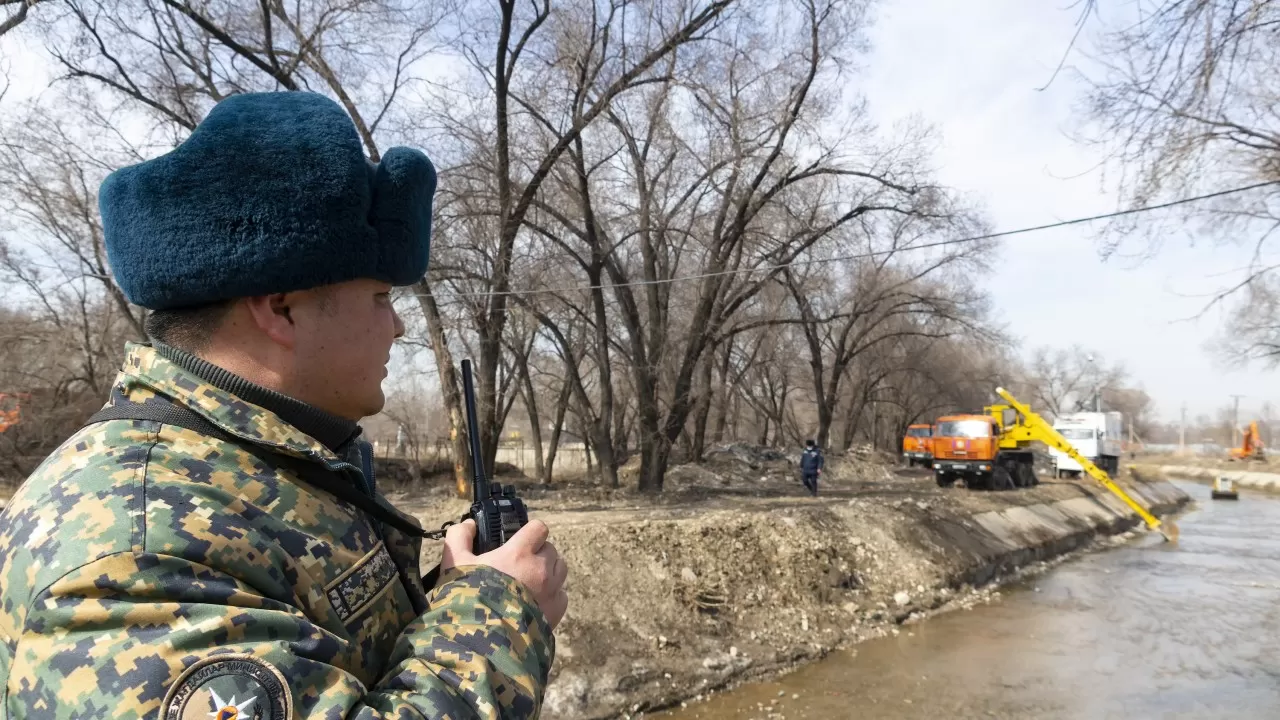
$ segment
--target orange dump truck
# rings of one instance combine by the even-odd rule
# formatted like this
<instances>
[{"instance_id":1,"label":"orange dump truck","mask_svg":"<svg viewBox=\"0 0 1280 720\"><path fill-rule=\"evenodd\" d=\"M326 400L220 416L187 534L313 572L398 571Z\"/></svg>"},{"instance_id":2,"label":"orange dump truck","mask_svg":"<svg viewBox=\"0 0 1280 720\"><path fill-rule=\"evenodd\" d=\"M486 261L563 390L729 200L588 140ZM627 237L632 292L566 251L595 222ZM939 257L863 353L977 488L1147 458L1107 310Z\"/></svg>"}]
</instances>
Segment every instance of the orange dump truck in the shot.
<instances>
[{"instance_id":1,"label":"orange dump truck","mask_svg":"<svg viewBox=\"0 0 1280 720\"><path fill-rule=\"evenodd\" d=\"M1007 403L984 407L982 413L955 414L939 418L935 424L932 440L934 473L938 486L948 487L963 479L966 488L996 490L1030 487L1039 483L1034 464L1033 444L1039 443L1063 453L1081 466L1082 470L1136 512L1151 529L1161 531L1170 542L1177 539L1177 528L1171 523L1163 530L1164 524L1111 479L1108 474L1082 453L1047 421L1004 389L997 387L995 393Z\"/></svg>"},{"instance_id":2,"label":"orange dump truck","mask_svg":"<svg viewBox=\"0 0 1280 720\"><path fill-rule=\"evenodd\" d=\"M936 484L947 488L962 479L967 487L999 490L1031 486L1038 482L1032 470L1030 449L1015 449L1001 450L1000 443L1002 429L1000 421L991 414L958 414L939 418L936 423L933 441L934 467Z\"/></svg>"},{"instance_id":3,"label":"orange dump truck","mask_svg":"<svg viewBox=\"0 0 1280 720\"><path fill-rule=\"evenodd\" d=\"M933 457L932 441L933 427L928 424L913 424L908 427L903 439L902 449L903 457L909 466L921 465L928 468L932 465Z\"/></svg>"}]
</instances>

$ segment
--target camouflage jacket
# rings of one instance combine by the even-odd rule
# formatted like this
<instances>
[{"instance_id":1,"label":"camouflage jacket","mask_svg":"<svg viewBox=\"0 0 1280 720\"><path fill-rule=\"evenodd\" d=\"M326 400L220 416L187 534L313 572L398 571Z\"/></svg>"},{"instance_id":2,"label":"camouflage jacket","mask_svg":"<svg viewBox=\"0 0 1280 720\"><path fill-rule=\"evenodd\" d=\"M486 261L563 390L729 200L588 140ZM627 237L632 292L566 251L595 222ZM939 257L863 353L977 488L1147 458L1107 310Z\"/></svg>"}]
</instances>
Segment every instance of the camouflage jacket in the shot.
<instances>
[{"instance_id":1,"label":"camouflage jacket","mask_svg":"<svg viewBox=\"0 0 1280 720\"><path fill-rule=\"evenodd\" d=\"M43 462L0 513L0 676L6 680L2 717L192 719L231 720L305 718L536 718L554 654L551 631L528 589L498 571L483 567L454 568L424 589L419 568L420 542L301 480L298 462L369 486L361 469L278 416L205 382L146 345L131 345L108 404L162 396L197 413L240 441L212 438L182 427L143 420L109 420L84 427Z\"/></svg>"}]
</instances>

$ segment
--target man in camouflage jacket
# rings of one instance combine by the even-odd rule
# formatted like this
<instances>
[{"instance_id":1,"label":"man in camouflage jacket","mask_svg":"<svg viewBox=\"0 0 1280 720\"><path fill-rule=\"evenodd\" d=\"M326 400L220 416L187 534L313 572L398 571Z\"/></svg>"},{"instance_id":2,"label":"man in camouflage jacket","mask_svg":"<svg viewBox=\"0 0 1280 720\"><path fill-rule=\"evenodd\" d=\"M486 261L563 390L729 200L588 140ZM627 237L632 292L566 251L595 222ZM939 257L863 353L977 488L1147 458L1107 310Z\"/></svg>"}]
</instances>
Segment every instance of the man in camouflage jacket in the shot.
<instances>
[{"instance_id":1,"label":"man in camouflage jacket","mask_svg":"<svg viewBox=\"0 0 1280 720\"><path fill-rule=\"evenodd\" d=\"M416 521L394 510L377 491L370 448L355 421L377 412L391 344L404 330L388 299L390 287L413 283L425 273L434 171L422 153L397 147L376 165L364 159L355 130L337 104L310 92L238 95L218 105L186 142L168 155L118 172L105 182L100 199L112 269L130 301L153 310L147 326L153 342L131 344L104 411L53 453L25 482L0 515L0 669L4 717L205 719L368 718L536 718L553 658L553 628L565 612L565 567L537 520L492 554L471 555L474 523L451 527L437 576L425 582L418 566L422 540Z\"/></svg>"}]
</instances>

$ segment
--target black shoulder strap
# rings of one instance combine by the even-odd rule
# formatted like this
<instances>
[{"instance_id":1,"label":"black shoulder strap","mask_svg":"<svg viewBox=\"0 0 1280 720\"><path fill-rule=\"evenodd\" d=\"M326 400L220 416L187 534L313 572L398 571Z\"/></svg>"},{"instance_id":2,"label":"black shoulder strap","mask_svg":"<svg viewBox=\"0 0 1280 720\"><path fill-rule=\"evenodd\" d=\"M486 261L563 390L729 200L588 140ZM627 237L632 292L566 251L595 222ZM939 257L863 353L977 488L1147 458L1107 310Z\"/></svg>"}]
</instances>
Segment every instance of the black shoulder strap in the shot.
<instances>
[{"instance_id":1,"label":"black shoulder strap","mask_svg":"<svg viewBox=\"0 0 1280 720\"><path fill-rule=\"evenodd\" d=\"M369 496L335 473L314 463L276 454L271 461L290 466L307 483L352 505L384 523L410 536L437 539L443 536L443 532L426 531L411 518L394 509L379 498ZM108 406L93 415L85 424L88 425L107 420L140 420L153 421L184 428L206 436L218 438L242 446L246 443L225 431L187 407L157 396L140 403L126 401Z\"/></svg>"},{"instance_id":2,"label":"black shoulder strap","mask_svg":"<svg viewBox=\"0 0 1280 720\"><path fill-rule=\"evenodd\" d=\"M104 407L86 421L85 426L108 420L143 420L154 421L191 430L203 435L225 439L233 439L230 435L214 424L188 408L159 397L153 397L141 404L127 401Z\"/></svg>"}]
</instances>

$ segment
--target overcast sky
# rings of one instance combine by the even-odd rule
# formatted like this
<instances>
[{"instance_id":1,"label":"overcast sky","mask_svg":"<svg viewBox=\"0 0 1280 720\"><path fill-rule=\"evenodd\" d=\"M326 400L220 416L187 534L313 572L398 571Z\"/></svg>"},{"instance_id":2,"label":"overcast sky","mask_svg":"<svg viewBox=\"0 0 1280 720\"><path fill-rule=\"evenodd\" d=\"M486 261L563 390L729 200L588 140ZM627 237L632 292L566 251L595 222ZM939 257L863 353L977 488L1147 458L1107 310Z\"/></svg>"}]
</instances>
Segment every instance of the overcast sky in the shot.
<instances>
[{"instance_id":1,"label":"overcast sky","mask_svg":"<svg viewBox=\"0 0 1280 720\"><path fill-rule=\"evenodd\" d=\"M1061 74L1047 90L1040 92L1069 45L1078 11L1066 0L892 0L879 6L871 38L874 47L863 76L872 111L882 124L914 114L937 127L941 137L936 163L943 182L970 194L982 203L998 231L1116 210L1116 196L1104 193L1096 169L1099 157L1067 137L1084 85L1071 74ZM1005 239L989 285L1001 318L1025 346L1085 344L1110 359L1121 359L1156 401L1161 417L1175 419L1183 402L1190 418L1230 402L1229 394L1241 394L1242 419L1280 391L1280 373L1225 368L1205 350L1223 316L1218 312L1187 322L1206 306L1205 294L1223 285L1230 273L1248 264L1248 251L1170 237L1157 257L1147 261L1101 259L1093 227L1079 226ZM1075 52L1068 60L1082 65L1087 61Z\"/></svg>"},{"instance_id":2,"label":"overcast sky","mask_svg":"<svg viewBox=\"0 0 1280 720\"><path fill-rule=\"evenodd\" d=\"M1070 42L1077 11L1068 0L886 0L877 7L871 38L873 48L858 79L876 118L885 125L915 115L937 127L940 140L935 162L942 182L967 193L983 205L996 229L1004 230L1111 211L1117 199L1104 191L1095 170L1098 158L1066 136L1084 87L1072 74L1063 74L1046 90L1040 92ZM1173 420L1184 402L1190 414L1211 413L1241 393L1242 415L1247 416L1280 391L1280 372L1225 369L1205 349L1222 319L1220 312L1190 320L1206 306L1205 294L1221 286L1248 261L1248 251L1173 237L1156 258L1140 262L1101 258L1088 225L1012 237L1005 240L989 282L999 317L1027 350L1040 345L1067 347L1077 343L1098 350L1107 360L1124 360L1136 380L1155 398L1160 416ZM12 99L38 91L46 69L34 49L10 34L0 46L16 82ZM1084 63L1077 52L1069 60Z\"/></svg>"}]
</instances>

